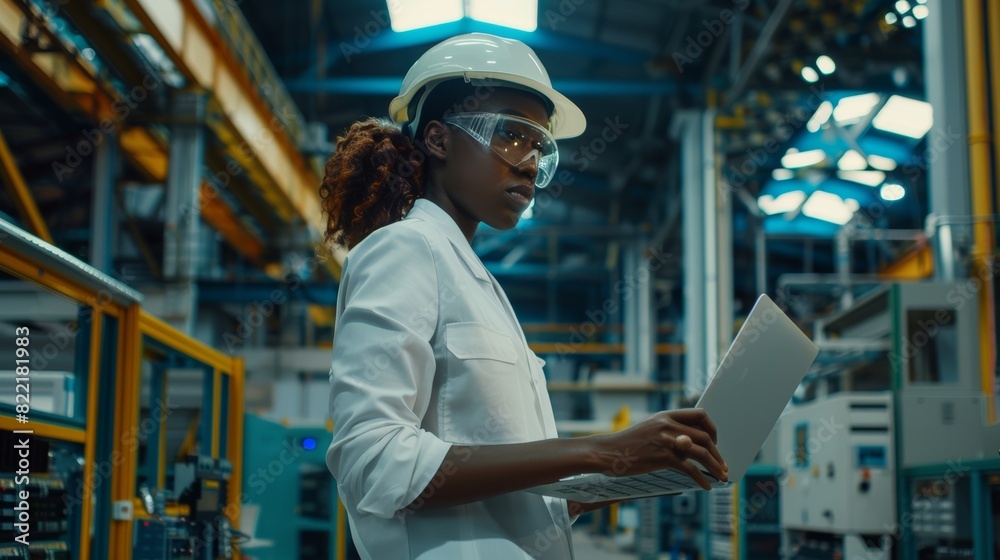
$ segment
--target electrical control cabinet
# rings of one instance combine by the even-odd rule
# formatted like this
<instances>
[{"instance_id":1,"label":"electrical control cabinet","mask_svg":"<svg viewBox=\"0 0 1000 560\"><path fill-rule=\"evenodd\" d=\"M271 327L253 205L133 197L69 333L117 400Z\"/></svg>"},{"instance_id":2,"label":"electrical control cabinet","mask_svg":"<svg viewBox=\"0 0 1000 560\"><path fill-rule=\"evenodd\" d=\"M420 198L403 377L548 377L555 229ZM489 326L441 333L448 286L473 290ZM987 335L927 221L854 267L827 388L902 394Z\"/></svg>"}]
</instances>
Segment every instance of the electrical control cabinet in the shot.
<instances>
[{"instance_id":1,"label":"electrical control cabinet","mask_svg":"<svg viewBox=\"0 0 1000 560\"><path fill-rule=\"evenodd\" d=\"M779 425L780 453L786 473L786 482L781 495L782 523L784 527L805 530L844 533L878 533L895 520L895 486L891 396L887 394L840 394L827 399L794 408L782 417Z\"/></svg>"}]
</instances>

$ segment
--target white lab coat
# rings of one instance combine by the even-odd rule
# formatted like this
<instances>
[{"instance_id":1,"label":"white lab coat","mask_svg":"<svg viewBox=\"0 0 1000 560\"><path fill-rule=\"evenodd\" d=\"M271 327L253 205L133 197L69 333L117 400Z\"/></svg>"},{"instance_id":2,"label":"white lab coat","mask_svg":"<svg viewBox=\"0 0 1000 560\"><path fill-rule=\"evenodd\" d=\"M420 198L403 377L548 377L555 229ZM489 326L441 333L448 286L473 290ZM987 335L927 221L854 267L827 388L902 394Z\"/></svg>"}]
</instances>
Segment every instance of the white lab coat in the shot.
<instances>
[{"instance_id":1,"label":"white lab coat","mask_svg":"<svg viewBox=\"0 0 1000 560\"><path fill-rule=\"evenodd\" d=\"M483 265L452 218L432 201L419 198L405 219L375 231L348 253L339 290L332 365L330 410L334 428L326 459L348 513L351 532L363 560L568 560L574 558L566 501L525 492L516 492L460 506L422 510L404 510L431 483L452 444L471 446L533 441L558 437L542 369L544 362L530 350L511 307L501 287ZM443 472L460 469L465 454Z\"/></svg>"}]
</instances>

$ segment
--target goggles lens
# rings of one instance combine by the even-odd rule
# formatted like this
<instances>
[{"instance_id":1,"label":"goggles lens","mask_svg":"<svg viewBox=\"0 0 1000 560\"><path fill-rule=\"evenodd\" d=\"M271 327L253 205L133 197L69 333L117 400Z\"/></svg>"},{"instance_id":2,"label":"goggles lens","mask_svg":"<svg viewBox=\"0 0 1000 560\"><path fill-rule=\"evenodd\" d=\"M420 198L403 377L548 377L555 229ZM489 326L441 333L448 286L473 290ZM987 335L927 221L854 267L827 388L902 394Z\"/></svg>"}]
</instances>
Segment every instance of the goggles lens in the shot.
<instances>
[{"instance_id":1,"label":"goggles lens","mask_svg":"<svg viewBox=\"0 0 1000 560\"><path fill-rule=\"evenodd\" d=\"M505 161L515 167L534 157L538 171L535 181L536 187L543 188L551 181L558 164L558 150L555 140L547 130L529 120L514 116L494 113L461 113L451 115L445 119L445 123L453 125L461 129L485 146L490 148Z\"/></svg>"}]
</instances>

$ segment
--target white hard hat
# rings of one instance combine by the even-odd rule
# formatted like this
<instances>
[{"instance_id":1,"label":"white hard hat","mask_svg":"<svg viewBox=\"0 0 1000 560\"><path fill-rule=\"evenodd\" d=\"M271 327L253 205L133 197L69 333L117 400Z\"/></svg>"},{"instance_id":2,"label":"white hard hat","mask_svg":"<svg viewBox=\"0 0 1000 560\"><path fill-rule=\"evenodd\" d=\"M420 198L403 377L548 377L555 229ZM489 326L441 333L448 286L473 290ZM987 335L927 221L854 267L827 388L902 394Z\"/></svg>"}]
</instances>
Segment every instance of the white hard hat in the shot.
<instances>
[{"instance_id":1,"label":"white hard hat","mask_svg":"<svg viewBox=\"0 0 1000 560\"><path fill-rule=\"evenodd\" d=\"M471 33L452 37L432 47L414 63L403 79L399 95L392 100L389 107L389 115L395 122L402 123L412 121L417 115L410 115L410 106L415 97L426 85L427 91L442 81L462 77L468 82L474 80L493 80L505 82L536 92L550 102L553 108L549 128L555 138L568 138L579 136L585 130L586 120L582 111L568 98L554 90L546 70L533 50L522 42L483 33Z\"/></svg>"}]
</instances>

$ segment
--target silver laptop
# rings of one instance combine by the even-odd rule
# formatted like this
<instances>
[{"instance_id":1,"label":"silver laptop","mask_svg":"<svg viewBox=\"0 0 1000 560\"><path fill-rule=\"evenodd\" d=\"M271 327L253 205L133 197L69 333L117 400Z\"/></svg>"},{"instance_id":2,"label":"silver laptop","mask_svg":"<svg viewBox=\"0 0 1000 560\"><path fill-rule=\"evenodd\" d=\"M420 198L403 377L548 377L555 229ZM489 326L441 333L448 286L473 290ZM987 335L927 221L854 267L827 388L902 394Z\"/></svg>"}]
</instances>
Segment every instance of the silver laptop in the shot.
<instances>
[{"instance_id":1,"label":"silver laptop","mask_svg":"<svg viewBox=\"0 0 1000 560\"><path fill-rule=\"evenodd\" d=\"M718 438L717 448L729 467L729 482L722 482L698 465L713 487L722 488L739 481L743 476L818 354L818 348L780 309L765 293L760 296L724 357L714 377L695 407L706 409L716 426ZM685 473L671 468L640 475L617 477L594 473L570 477L557 482L527 489L531 492L587 503L673 494L702 488Z\"/></svg>"}]
</instances>

